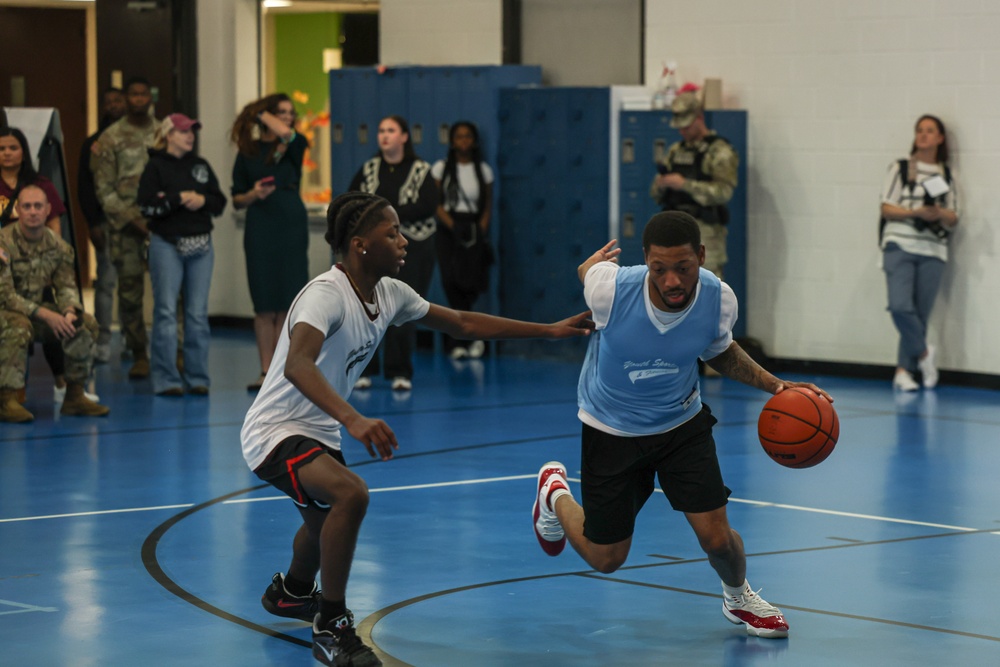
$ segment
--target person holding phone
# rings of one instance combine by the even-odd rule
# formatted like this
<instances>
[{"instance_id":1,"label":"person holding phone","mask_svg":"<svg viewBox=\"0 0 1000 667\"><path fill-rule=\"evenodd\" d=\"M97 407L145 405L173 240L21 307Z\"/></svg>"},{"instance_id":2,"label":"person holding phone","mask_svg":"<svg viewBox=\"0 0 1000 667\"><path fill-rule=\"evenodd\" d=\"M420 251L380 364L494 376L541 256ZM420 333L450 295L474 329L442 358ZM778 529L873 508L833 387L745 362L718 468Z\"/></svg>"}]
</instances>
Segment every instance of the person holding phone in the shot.
<instances>
[{"instance_id":1,"label":"person holding phone","mask_svg":"<svg viewBox=\"0 0 1000 667\"><path fill-rule=\"evenodd\" d=\"M678 95L672 104L671 126L679 131L682 139L669 147L663 159L656 166L657 173L650 188L650 194L665 211L683 211L697 220L706 250L705 268L722 278L728 257L726 248L728 213L727 205L737 184L738 155L731 144L706 126L702 103L696 90L688 90Z\"/></svg>"},{"instance_id":2,"label":"person holding phone","mask_svg":"<svg viewBox=\"0 0 1000 667\"><path fill-rule=\"evenodd\" d=\"M232 198L235 209L247 209L244 242L248 281L255 314L254 328L262 372L247 387L248 391L259 390L269 369L286 314L295 296L308 280L308 214L299 192L303 160L309 142L295 131L296 109L287 94L275 93L246 105L234 123L230 137L239 150L233 169Z\"/></svg>"},{"instance_id":3,"label":"person holding phone","mask_svg":"<svg viewBox=\"0 0 1000 667\"><path fill-rule=\"evenodd\" d=\"M883 224L880 243L888 291L888 307L900 336L893 386L896 390L910 392L921 388L912 374L919 369L924 388L935 388L939 378L936 360L937 350L927 342L927 329L932 308L938 292L949 255L948 249L950 237L958 222L959 212L955 178L948 164L949 154L945 125L938 117L923 114L918 120L909 158L896 161L889 167L882 193L881 210Z\"/></svg>"}]
</instances>

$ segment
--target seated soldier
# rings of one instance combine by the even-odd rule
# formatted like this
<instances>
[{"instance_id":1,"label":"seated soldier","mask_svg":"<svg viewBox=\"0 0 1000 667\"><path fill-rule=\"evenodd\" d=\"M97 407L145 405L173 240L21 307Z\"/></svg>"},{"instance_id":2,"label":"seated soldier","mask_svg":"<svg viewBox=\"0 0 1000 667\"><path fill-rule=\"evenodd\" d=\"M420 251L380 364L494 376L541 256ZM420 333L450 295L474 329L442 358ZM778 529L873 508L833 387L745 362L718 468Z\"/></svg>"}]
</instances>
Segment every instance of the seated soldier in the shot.
<instances>
[{"instance_id":1,"label":"seated soldier","mask_svg":"<svg viewBox=\"0 0 1000 667\"><path fill-rule=\"evenodd\" d=\"M70 245L57 237L46 225L50 207L45 192L34 184L22 187L17 203L18 222L0 230L0 422L27 422L35 417L17 401L17 393L24 387L29 344L38 340L55 339L61 341L66 361L67 393L61 409L62 415L103 416L109 413L109 408L88 399L84 394L84 384L90 374L94 344L98 329L95 318L84 313L79 300L74 271L74 254ZM40 303L46 286L52 289L56 303Z\"/></svg>"}]
</instances>

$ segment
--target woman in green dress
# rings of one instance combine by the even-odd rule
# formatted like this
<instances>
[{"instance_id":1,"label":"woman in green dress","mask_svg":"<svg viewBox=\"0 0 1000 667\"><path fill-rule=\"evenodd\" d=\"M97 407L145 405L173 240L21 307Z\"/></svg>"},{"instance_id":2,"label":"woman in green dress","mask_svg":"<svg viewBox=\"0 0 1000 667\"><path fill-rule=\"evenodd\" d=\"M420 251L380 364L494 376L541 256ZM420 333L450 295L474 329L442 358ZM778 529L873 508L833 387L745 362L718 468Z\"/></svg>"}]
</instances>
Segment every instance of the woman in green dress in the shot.
<instances>
[{"instance_id":1,"label":"woman in green dress","mask_svg":"<svg viewBox=\"0 0 1000 667\"><path fill-rule=\"evenodd\" d=\"M261 364L261 375L247 387L251 392L259 389L268 370L289 306L308 279L308 215L299 192L304 154L308 146L306 139L294 131L295 109L287 95L279 93L267 96L245 106L233 125L231 136L239 151L233 168L232 191L234 207L247 210L244 240L248 281L254 308L254 328Z\"/></svg>"}]
</instances>

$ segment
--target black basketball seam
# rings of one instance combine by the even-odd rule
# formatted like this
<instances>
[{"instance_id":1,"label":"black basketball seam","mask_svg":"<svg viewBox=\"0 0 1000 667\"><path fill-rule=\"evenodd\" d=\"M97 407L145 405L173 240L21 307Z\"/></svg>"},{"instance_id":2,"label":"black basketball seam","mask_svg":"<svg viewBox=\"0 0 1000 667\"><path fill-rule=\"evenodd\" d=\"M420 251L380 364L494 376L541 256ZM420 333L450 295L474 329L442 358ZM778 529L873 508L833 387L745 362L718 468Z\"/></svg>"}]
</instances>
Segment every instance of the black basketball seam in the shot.
<instances>
[{"instance_id":1,"label":"black basketball seam","mask_svg":"<svg viewBox=\"0 0 1000 667\"><path fill-rule=\"evenodd\" d=\"M829 425L825 425L823 412L817 402L820 397L814 397L810 394L798 388L788 389L807 398L815 413L817 425L802 417L771 406L765 406L758 421L758 436L765 451L772 460L787 467L797 469L810 467L809 462L824 454L820 462L828 456L836 445L836 440L833 436L833 427L837 427L839 437L839 420L831 405L832 418ZM760 434L760 421L765 418L766 413L790 419L814 429L814 431L808 438L791 442L779 442ZM781 456L782 452L785 448L794 448L810 442L821 433L825 438L824 442L806 458L798 460L789 461ZM798 453L793 453L792 457L797 457ZM773 454L771 448L775 450Z\"/></svg>"},{"instance_id":2,"label":"black basketball seam","mask_svg":"<svg viewBox=\"0 0 1000 667\"><path fill-rule=\"evenodd\" d=\"M764 411L772 412L795 420L812 427L815 428L817 433L821 433L825 435L829 438L832 438L832 432L828 432L797 416L777 409L764 407ZM801 444L809 439L785 443L779 443L768 439L768 441L778 445L792 445ZM822 419L821 414L820 417Z\"/></svg>"}]
</instances>

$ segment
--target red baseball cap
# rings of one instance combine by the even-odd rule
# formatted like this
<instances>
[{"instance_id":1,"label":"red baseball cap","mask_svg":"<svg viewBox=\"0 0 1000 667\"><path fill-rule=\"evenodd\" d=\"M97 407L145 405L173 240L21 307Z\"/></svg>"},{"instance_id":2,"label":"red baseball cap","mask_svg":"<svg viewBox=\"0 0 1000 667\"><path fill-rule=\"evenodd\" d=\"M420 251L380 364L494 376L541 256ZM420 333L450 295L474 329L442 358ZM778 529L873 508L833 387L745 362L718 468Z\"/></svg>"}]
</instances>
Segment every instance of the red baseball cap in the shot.
<instances>
[{"instance_id":1,"label":"red baseball cap","mask_svg":"<svg viewBox=\"0 0 1000 667\"><path fill-rule=\"evenodd\" d=\"M201 129L202 125L198 120L189 118L189 117L182 113L173 113L168 116L166 120L170 122L170 128L166 129L176 129L182 131L186 131L190 129L197 130Z\"/></svg>"}]
</instances>

